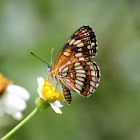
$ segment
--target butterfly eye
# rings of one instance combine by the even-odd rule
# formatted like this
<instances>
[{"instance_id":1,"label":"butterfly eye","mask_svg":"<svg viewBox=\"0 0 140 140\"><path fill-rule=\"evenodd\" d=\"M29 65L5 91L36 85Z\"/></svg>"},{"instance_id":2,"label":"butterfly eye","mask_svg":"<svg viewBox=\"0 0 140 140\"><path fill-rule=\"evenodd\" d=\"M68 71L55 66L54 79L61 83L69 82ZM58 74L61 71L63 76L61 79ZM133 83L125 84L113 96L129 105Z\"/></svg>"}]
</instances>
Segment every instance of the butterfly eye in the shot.
<instances>
[{"instance_id":1,"label":"butterfly eye","mask_svg":"<svg viewBox=\"0 0 140 140\"><path fill-rule=\"evenodd\" d=\"M51 72L52 68L50 66L48 69L48 72Z\"/></svg>"}]
</instances>

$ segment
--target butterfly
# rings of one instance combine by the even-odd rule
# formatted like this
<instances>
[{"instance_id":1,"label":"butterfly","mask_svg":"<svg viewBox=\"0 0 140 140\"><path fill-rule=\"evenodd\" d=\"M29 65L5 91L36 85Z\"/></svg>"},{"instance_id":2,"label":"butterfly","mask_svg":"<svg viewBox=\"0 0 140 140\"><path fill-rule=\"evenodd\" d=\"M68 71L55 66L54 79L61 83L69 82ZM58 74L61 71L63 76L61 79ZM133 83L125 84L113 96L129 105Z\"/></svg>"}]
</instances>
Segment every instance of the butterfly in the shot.
<instances>
[{"instance_id":1,"label":"butterfly","mask_svg":"<svg viewBox=\"0 0 140 140\"><path fill-rule=\"evenodd\" d=\"M83 26L78 29L78 30L74 32L64 45L57 56L53 67L49 67L49 71L51 76L52 76L58 85L59 82L61 90L61 91L65 100L68 104L70 104L72 99L70 90L71 91L73 91L85 97L88 97L95 91L99 84L100 80L100 70L98 66L93 60L97 53L98 48L97 45L97 41L96 36L93 30L88 26Z\"/></svg>"}]
</instances>

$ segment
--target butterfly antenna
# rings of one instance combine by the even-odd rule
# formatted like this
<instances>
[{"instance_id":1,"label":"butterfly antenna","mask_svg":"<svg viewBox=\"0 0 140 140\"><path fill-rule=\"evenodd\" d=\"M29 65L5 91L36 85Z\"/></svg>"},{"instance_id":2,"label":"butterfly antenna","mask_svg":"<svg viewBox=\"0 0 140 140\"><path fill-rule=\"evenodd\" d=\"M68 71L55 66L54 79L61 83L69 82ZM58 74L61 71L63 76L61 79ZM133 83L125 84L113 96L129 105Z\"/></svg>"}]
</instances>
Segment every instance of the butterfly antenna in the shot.
<instances>
[{"instance_id":1,"label":"butterfly antenna","mask_svg":"<svg viewBox=\"0 0 140 140\"><path fill-rule=\"evenodd\" d=\"M43 62L48 65L49 68L51 66L46 62L37 56L32 52L30 52L31 54Z\"/></svg>"},{"instance_id":2,"label":"butterfly antenna","mask_svg":"<svg viewBox=\"0 0 140 140\"><path fill-rule=\"evenodd\" d=\"M55 48L52 48L51 53L51 68L52 66L52 57L54 49Z\"/></svg>"}]
</instances>

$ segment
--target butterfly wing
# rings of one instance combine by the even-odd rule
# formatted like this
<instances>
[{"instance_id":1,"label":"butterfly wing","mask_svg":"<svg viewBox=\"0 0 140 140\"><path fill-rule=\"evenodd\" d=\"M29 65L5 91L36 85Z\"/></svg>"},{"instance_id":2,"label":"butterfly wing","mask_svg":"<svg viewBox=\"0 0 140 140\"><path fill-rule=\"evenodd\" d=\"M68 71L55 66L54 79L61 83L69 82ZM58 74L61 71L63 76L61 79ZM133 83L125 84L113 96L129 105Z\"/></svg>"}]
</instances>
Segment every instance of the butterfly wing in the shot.
<instances>
[{"instance_id":1,"label":"butterfly wing","mask_svg":"<svg viewBox=\"0 0 140 140\"><path fill-rule=\"evenodd\" d=\"M60 82L64 85L69 89L77 93L86 97L90 96L96 89L98 87L100 80L100 70L96 63L92 61L88 60L90 61L78 61L65 66L61 71Z\"/></svg>"},{"instance_id":2,"label":"butterfly wing","mask_svg":"<svg viewBox=\"0 0 140 140\"><path fill-rule=\"evenodd\" d=\"M55 61L54 65L53 70L55 70L62 66L71 59L74 63L75 60L79 60L78 58L82 56L82 59L89 60L89 59L93 59L97 53L97 43L96 36L93 30L88 26L83 26L76 31L75 31L65 44L59 53Z\"/></svg>"},{"instance_id":3,"label":"butterfly wing","mask_svg":"<svg viewBox=\"0 0 140 140\"><path fill-rule=\"evenodd\" d=\"M97 43L96 36L93 30L88 26L83 26L76 31L75 31L65 44L59 53L55 61L54 66L51 72L51 73L58 83L59 80L61 86L61 90L65 100L66 100L69 105L71 101L71 95L70 90L71 90L78 93L83 96L87 97L93 93L95 91L99 84L100 78L100 72L99 68L96 63L91 60L96 56L98 47L97 48Z\"/></svg>"}]
</instances>

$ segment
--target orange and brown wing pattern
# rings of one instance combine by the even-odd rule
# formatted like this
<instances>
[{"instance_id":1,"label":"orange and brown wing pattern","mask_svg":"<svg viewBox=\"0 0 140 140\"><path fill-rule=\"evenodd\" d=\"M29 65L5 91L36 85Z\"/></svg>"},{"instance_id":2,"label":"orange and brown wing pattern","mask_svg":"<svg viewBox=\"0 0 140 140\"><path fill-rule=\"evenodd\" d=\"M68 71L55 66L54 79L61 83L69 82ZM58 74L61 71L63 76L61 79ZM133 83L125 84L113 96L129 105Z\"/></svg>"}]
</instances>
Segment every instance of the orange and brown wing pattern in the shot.
<instances>
[{"instance_id":1,"label":"orange and brown wing pattern","mask_svg":"<svg viewBox=\"0 0 140 140\"><path fill-rule=\"evenodd\" d=\"M96 63L92 61L95 56L96 56L98 47L97 48L97 43L96 36L93 30L88 26L83 26L76 31L75 31L65 44L59 53L55 61L54 66L51 72L56 80L56 81L60 83L61 87L61 90L65 100L66 100L69 105L71 101L71 95L70 90L71 90L75 92L86 97L90 95L95 91L99 84L100 80L100 70Z\"/></svg>"},{"instance_id":2,"label":"orange and brown wing pattern","mask_svg":"<svg viewBox=\"0 0 140 140\"><path fill-rule=\"evenodd\" d=\"M79 60L79 56L81 60L86 60L93 59L95 56L97 52L97 43L96 36L93 30L88 26L83 26L76 31L75 31L65 44L59 53L56 59L54 64L53 71L64 65L70 60L75 61Z\"/></svg>"},{"instance_id":3,"label":"orange and brown wing pattern","mask_svg":"<svg viewBox=\"0 0 140 140\"><path fill-rule=\"evenodd\" d=\"M69 89L80 94L81 95L88 97L90 95L95 91L99 84L100 80L100 70L96 63L92 61L78 61L73 63L72 63L62 68L60 74L61 72L60 79L62 84L63 84Z\"/></svg>"}]
</instances>

